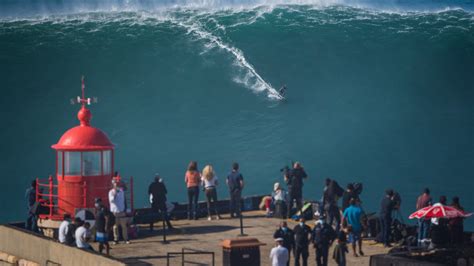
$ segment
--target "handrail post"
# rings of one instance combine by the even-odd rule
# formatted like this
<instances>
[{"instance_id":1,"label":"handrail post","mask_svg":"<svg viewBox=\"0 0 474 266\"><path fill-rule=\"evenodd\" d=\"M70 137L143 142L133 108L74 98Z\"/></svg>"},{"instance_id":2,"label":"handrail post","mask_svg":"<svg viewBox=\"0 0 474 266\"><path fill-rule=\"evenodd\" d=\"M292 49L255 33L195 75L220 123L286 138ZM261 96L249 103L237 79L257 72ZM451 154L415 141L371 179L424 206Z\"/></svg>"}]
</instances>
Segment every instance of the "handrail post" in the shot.
<instances>
[{"instance_id":1,"label":"handrail post","mask_svg":"<svg viewBox=\"0 0 474 266\"><path fill-rule=\"evenodd\" d=\"M131 211L133 214L134 206L134 199L133 180L133 176L131 176L130 179L130 199Z\"/></svg>"},{"instance_id":2,"label":"handrail post","mask_svg":"<svg viewBox=\"0 0 474 266\"><path fill-rule=\"evenodd\" d=\"M49 217L51 220L53 213L53 179L51 175L49 177Z\"/></svg>"},{"instance_id":3,"label":"handrail post","mask_svg":"<svg viewBox=\"0 0 474 266\"><path fill-rule=\"evenodd\" d=\"M87 195L87 190L86 181L84 181L83 184L83 208L86 208L86 204L87 200L86 201Z\"/></svg>"},{"instance_id":4,"label":"handrail post","mask_svg":"<svg viewBox=\"0 0 474 266\"><path fill-rule=\"evenodd\" d=\"M184 248L182 248L182 266L186 265L185 264L184 257Z\"/></svg>"}]
</instances>

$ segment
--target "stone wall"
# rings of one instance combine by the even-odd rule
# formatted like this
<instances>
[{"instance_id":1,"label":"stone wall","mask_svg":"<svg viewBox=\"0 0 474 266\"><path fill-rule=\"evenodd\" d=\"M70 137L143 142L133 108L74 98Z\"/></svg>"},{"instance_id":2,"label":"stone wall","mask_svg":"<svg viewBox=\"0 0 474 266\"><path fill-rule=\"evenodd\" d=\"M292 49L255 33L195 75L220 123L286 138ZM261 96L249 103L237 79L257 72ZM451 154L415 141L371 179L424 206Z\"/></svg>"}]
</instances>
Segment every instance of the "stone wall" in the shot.
<instances>
[{"instance_id":1,"label":"stone wall","mask_svg":"<svg viewBox=\"0 0 474 266\"><path fill-rule=\"evenodd\" d=\"M25 230L8 225L0 225L0 251L18 257L19 259L23 259L35 262L41 265L91 265L127 265L119 260L115 259L90 251L81 250L77 248L66 246L52 239L35 234Z\"/></svg>"}]
</instances>

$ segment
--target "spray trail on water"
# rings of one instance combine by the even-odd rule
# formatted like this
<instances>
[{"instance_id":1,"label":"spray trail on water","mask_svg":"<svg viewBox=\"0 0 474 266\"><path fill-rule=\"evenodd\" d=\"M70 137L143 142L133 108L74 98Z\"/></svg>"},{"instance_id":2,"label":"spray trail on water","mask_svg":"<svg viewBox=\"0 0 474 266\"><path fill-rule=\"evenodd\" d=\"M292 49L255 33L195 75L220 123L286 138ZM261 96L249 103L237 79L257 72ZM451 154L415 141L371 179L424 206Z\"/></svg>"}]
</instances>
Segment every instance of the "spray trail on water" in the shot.
<instances>
[{"instance_id":1,"label":"spray trail on water","mask_svg":"<svg viewBox=\"0 0 474 266\"><path fill-rule=\"evenodd\" d=\"M173 21L178 25L188 30L188 34L192 34L204 40L208 40L207 48L212 48L217 47L227 52L233 56L235 64L236 65L246 72L245 77L235 77L234 81L242 84L254 91L259 92L266 92L268 98L276 100L281 100L282 98L278 92L271 84L264 80L261 76L248 61L241 50L228 44L227 44L218 37L207 31L196 22L189 24L178 21Z\"/></svg>"}]
</instances>

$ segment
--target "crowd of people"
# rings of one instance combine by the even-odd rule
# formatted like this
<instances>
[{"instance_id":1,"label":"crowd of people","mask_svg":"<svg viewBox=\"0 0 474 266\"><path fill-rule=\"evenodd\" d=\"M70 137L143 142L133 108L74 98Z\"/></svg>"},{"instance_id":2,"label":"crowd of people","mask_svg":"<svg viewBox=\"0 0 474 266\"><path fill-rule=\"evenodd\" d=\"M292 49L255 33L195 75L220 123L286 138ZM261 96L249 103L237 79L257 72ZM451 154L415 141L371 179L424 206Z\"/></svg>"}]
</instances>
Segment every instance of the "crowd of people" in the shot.
<instances>
[{"instance_id":1,"label":"crowd of people","mask_svg":"<svg viewBox=\"0 0 474 266\"><path fill-rule=\"evenodd\" d=\"M267 215L285 219L292 218L300 222L290 230L287 223L284 219L273 235L277 245L272 250L270 255L273 265L289 265L293 253L295 266L307 265L310 245L315 248L315 258L318 265L328 265L329 251L332 244L336 243L332 256L338 265L346 265L346 255L349 251L348 242L352 247L352 252L355 257L364 256L362 245L362 234L367 228L367 220L360 197L363 185L356 183L347 184L346 189L342 189L336 181L329 178L325 179L322 199L315 214L316 220L313 228L307 225L303 203L303 185L308 176L300 162L295 162L292 166L282 169L283 177L287 187L287 192L280 183L275 183L272 194L265 202ZM99 251L109 253L109 236L113 236L112 244L119 244L120 236L125 244L130 244L128 233L129 218L126 213L127 209L124 188L119 178L114 177L107 197L109 209L100 198L95 199L95 239L99 244ZM190 161L184 176L188 199L187 218L191 220L199 220L198 203L200 191L204 192L207 202L207 220L222 219L217 204L217 188L220 183L212 165L207 165L200 172L196 161ZM463 233L463 218L440 219L420 219L418 223L418 245L423 245L430 239L431 248L448 243L462 243ZM91 221L84 221L79 218L73 218L68 214L64 214L64 219L59 228L59 242L83 249L91 249ZM380 235L379 240L386 247L391 247L393 214L401 205L400 195L391 189L387 189L381 200L379 215ZM167 189L162 177L156 173L153 182L149 185L148 192L152 211L164 220L168 229L173 229L170 219L167 198ZM233 163L226 179L230 200L230 218L239 217L241 213L242 190L244 189L244 178L240 172L238 163ZM29 211L26 226L30 230L36 231L36 217L33 209L37 208L36 197L36 183L32 182L31 186L26 193ZM417 210L434 204L427 187L415 202ZM458 197L453 197L451 206L463 211ZM446 196L440 196L439 204L447 205ZM153 231L153 221L149 228Z\"/></svg>"},{"instance_id":2,"label":"crowd of people","mask_svg":"<svg viewBox=\"0 0 474 266\"><path fill-rule=\"evenodd\" d=\"M448 245L458 245L463 243L464 223L464 218L459 217L448 219L444 218L420 219L418 221L418 236L417 238L419 246L429 246L430 248L434 248ZM417 198L416 205L417 210L433 205L433 200L430 194L430 188L425 188L420 196ZM460 203L460 197L454 196L451 203L449 206L453 207L458 210L464 211L464 209ZM446 196L442 195L439 199L438 203L442 205L448 205Z\"/></svg>"},{"instance_id":3,"label":"crowd of people","mask_svg":"<svg viewBox=\"0 0 474 266\"><path fill-rule=\"evenodd\" d=\"M362 190L362 185L357 183L349 183L344 191L335 180L326 179L322 197L316 214L318 218L313 229L305 224L305 219L302 209L302 196L303 179L308 177L300 163L295 163L292 168L284 170L284 178L287 184L288 193L286 193L279 183L275 183L273 193L266 201L265 205L267 212L267 216L275 216L281 218L299 218L299 224L292 229L288 228L287 222L282 222L273 235L277 246L271 250L270 257L273 265L277 266L289 265L292 252L294 256L294 265L299 266L301 261L306 266L309 255L309 247L312 243L315 250L316 265L327 265L329 257L329 248L336 241L332 257L338 265L346 265L346 253L349 253L348 242L352 247L352 252L355 257L364 256L362 245L362 231L368 231L368 219L362 207L362 202L359 196ZM419 220L417 236L420 245L429 240L431 249L448 244L458 244L463 242L463 217L449 219L441 218ZM392 189L387 189L380 202L380 209L378 215L378 221L380 232L375 238L387 248L392 247L394 223L394 216L400 215L401 198L399 194ZM429 189L427 187L418 198L416 204L417 210L433 204ZM451 206L459 210L464 210L460 203L459 197L453 197ZM440 196L439 204L447 205L447 200L445 196ZM283 205L287 205L286 216L279 209ZM341 208L337 203L342 198Z\"/></svg>"},{"instance_id":4,"label":"crowd of people","mask_svg":"<svg viewBox=\"0 0 474 266\"><path fill-rule=\"evenodd\" d=\"M128 228L130 219L127 215L127 203L123 185L120 181L119 173L115 172L112 182L112 188L108 193L108 208L99 197L95 199L95 212L94 217L95 239L99 244L99 253L104 251L109 255L109 236L113 236L112 244L119 244L120 238L126 244L130 244ZM207 198L207 208L208 220L212 220L214 214L215 219L221 219L217 206L217 188L219 181L212 165L206 165L200 173L197 162L191 160L184 176L188 196L187 215L188 219L198 220L198 201L201 188ZM65 213L59 228L58 240L62 243L84 249L93 249L89 243L92 238L90 222L77 217L72 219L70 214ZM170 219L167 198L167 189L163 179L159 174L155 174L154 181L149 185L148 192L152 211L164 219L169 230L173 228ZM241 216L241 197L244 186L243 176L239 171L239 163L233 163L226 180L230 198L230 218ZM28 204L28 217L25 225L26 229L37 232L37 213L35 209L40 205L36 201L36 181L33 181L25 196ZM153 222L150 222L150 230L153 230Z\"/></svg>"}]
</instances>

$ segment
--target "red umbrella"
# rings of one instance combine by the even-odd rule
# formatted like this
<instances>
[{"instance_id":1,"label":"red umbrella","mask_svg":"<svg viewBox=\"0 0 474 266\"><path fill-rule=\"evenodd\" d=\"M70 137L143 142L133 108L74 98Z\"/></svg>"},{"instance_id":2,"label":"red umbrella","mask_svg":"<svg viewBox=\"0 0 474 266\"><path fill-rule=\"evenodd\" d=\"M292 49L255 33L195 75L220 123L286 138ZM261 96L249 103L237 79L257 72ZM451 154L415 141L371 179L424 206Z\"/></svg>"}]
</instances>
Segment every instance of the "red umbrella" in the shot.
<instances>
[{"instance_id":1,"label":"red umbrella","mask_svg":"<svg viewBox=\"0 0 474 266\"><path fill-rule=\"evenodd\" d=\"M468 217L472 215L472 213L466 213L451 206L446 206L439 203L435 204L418 210L410 215L409 219L419 218L417 219L426 218L449 218L464 217Z\"/></svg>"}]
</instances>

